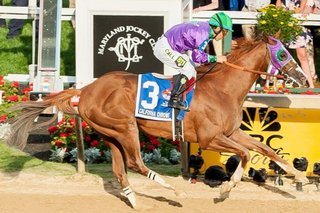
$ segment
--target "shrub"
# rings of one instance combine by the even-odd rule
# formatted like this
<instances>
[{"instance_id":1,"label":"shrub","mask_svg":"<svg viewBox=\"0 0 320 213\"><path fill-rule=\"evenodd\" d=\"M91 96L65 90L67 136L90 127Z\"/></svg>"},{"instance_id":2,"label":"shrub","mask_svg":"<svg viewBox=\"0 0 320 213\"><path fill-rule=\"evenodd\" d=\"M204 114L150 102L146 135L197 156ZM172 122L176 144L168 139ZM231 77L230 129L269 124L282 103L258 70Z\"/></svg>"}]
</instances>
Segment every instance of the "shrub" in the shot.
<instances>
[{"instance_id":1,"label":"shrub","mask_svg":"<svg viewBox=\"0 0 320 213\"><path fill-rule=\"evenodd\" d=\"M296 38L297 36L303 32L300 24L300 20L296 18L293 16L294 12L292 11L286 10L285 8L281 7L277 7L274 5L270 4L270 5L260 10L260 12L262 12L257 15L257 26L258 30L262 33L266 33L267 35L274 36L278 31L282 32L280 34L280 39L283 43L287 43L292 40Z\"/></svg>"},{"instance_id":2,"label":"shrub","mask_svg":"<svg viewBox=\"0 0 320 213\"><path fill-rule=\"evenodd\" d=\"M0 89L3 93L2 94L2 103L0 106L0 123L4 123L8 121L6 119L14 117L16 114L16 112L8 112L7 108L9 108L17 103L28 100L29 98L29 93L31 90L30 88L26 88L22 90L21 89L19 84L20 83L15 81L13 82L6 81L3 76L0 75Z\"/></svg>"}]
</instances>

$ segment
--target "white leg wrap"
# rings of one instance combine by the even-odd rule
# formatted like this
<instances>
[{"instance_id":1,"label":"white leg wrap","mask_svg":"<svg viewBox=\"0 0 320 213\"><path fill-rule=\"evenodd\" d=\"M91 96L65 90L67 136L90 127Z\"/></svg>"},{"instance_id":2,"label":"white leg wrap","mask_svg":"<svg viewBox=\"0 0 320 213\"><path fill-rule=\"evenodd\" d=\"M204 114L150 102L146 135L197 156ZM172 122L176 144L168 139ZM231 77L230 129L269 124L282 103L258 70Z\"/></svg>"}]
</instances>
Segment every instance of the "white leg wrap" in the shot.
<instances>
[{"instance_id":1,"label":"white leg wrap","mask_svg":"<svg viewBox=\"0 0 320 213\"><path fill-rule=\"evenodd\" d=\"M163 186L167 188L173 189L173 187L165 182L166 181L162 178L155 172L151 170L149 170L147 177L152 180L153 180Z\"/></svg>"},{"instance_id":2,"label":"white leg wrap","mask_svg":"<svg viewBox=\"0 0 320 213\"><path fill-rule=\"evenodd\" d=\"M240 161L233 175L232 179L235 184L239 182L240 182L244 172L244 168L242 168L241 161Z\"/></svg>"},{"instance_id":3,"label":"white leg wrap","mask_svg":"<svg viewBox=\"0 0 320 213\"><path fill-rule=\"evenodd\" d=\"M136 200L134 191L132 190L130 186L127 187L122 189L128 199L134 209L136 206Z\"/></svg>"}]
</instances>

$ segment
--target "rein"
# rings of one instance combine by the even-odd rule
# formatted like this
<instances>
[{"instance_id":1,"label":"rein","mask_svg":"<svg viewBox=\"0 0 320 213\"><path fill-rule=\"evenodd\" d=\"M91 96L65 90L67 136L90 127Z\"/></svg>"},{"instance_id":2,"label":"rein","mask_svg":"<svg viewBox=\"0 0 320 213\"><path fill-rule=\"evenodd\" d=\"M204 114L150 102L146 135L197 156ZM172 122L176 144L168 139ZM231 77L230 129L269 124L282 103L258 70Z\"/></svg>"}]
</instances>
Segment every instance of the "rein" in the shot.
<instances>
[{"instance_id":1,"label":"rein","mask_svg":"<svg viewBox=\"0 0 320 213\"><path fill-rule=\"evenodd\" d=\"M236 69L238 69L244 71L258 74L263 75L275 77L279 78L283 78L283 75L279 75L271 74L264 72L256 70L249 69L244 67L239 66L226 61L223 63L225 64Z\"/></svg>"},{"instance_id":2,"label":"rein","mask_svg":"<svg viewBox=\"0 0 320 213\"><path fill-rule=\"evenodd\" d=\"M181 91L178 93L177 94L179 95L183 93L187 90L194 85L196 85L194 84L203 78L203 77L211 71L212 71L212 70L217 64L218 63L214 63L209 69L198 78L192 83L185 88Z\"/></svg>"}]
</instances>

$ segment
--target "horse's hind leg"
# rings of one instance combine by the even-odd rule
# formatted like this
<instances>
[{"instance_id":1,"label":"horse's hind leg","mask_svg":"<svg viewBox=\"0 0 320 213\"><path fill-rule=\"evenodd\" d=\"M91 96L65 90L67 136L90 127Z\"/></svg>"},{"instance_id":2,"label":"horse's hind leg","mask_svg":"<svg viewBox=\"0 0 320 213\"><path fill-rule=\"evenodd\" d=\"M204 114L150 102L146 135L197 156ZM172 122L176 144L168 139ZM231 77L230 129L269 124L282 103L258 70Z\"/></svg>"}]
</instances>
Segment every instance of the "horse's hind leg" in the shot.
<instances>
[{"instance_id":1,"label":"horse's hind leg","mask_svg":"<svg viewBox=\"0 0 320 213\"><path fill-rule=\"evenodd\" d=\"M130 185L127 177L125 165L124 158L123 154L121 150L120 144L112 143L107 140L104 141L110 146L112 153L112 169L114 174L121 186L123 191L131 204L133 208L136 208L136 199L135 194Z\"/></svg>"},{"instance_id":2,"label":"horse's hind leg","mask_svg":"<svg viewBox=\"0 0 320 213\"><path fill-rule=\"evenodd\" d=\"M287 172L292 174L295 175L295 181L304 183L308 183L309 181L305 175L301 172L296 169L292 166L285 160L277 155L270 147L256 140L252 137L247 134L240 129L237 130L229 137L233 140L250 150L253 151L257 152L263 155L268 157L275 162L283 169Z\"/></svg>"}]
</instances>

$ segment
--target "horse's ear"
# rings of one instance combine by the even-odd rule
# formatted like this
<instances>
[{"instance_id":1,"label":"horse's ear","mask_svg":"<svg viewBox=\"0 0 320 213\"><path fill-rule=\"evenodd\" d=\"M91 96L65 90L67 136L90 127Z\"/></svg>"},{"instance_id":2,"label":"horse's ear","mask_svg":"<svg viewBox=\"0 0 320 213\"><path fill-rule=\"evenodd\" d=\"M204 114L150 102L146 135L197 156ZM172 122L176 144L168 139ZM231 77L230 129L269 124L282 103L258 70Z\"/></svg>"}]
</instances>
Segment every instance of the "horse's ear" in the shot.
<instances>
[{"instance_id":1,"label":"horse's ear","mask_svg":"<svg viewBox=\"0 0 320 213\"><path fill-rule=\"evenodd\" d=\"M269 36L265 33L263 33L262 36L262 40L266 43L271 45L275 45L276 43L277 42L269 37L271 36Z\"/></svg>"},{"instance_id":2,"label":"horse's ear","mask_svg":"<svg viewBox=\"0 0 320 213\"><path fill-rule=\"evenodd\" d=\"M273 37L277 39L279 39L280 38L281 30L279 30Z\"/></svg>"}]
</instances>

